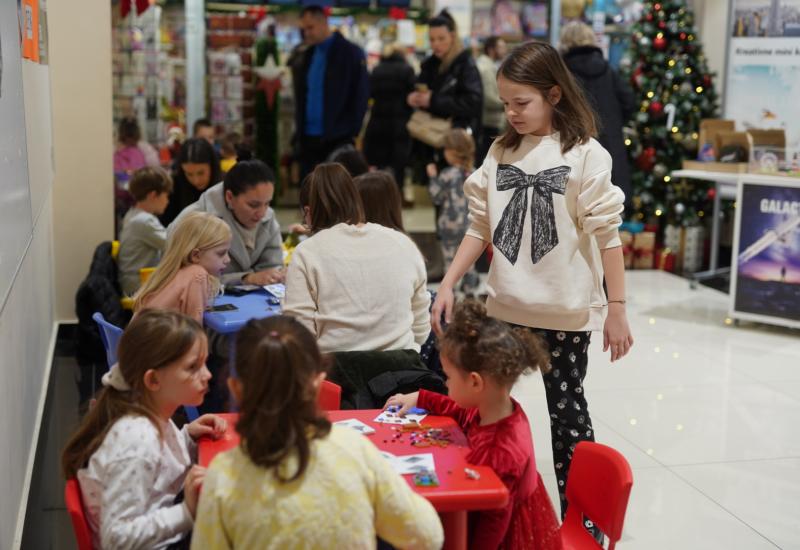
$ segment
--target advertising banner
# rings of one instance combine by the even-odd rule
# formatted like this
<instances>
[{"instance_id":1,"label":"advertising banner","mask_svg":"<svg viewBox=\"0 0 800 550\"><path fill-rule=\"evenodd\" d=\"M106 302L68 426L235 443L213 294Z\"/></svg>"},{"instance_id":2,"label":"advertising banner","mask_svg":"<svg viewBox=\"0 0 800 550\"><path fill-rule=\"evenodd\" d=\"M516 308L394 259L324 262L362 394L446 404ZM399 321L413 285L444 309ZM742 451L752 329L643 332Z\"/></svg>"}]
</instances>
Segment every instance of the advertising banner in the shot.
<instances>
[{"instance_id":1,"label":"advertising banner","mask_svg":"<svg viewBox=\"0 0 800 550\"><path fill-rule=\"evenodd\" d=\"M767 183L763 181L744 182L740 185L737 204L731 286L731 317L800 328L800 179L794 184L788 177L779 183Z\"/></svg>"}]
</instances>

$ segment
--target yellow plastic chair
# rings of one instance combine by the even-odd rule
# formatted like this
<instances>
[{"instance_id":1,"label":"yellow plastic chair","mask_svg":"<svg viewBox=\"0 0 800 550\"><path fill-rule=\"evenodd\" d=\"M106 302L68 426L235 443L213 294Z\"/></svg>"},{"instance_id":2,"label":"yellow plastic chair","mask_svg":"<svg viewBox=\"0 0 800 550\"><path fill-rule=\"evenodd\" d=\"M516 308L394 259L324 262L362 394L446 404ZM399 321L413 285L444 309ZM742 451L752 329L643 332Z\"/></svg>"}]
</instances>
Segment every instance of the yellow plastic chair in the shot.
<instances>
[{"instance_id":1,"label":"yellow plastic chair","mask_svg":"<svg viewBox=\"0 0 800 550\"><path fill-rule=\"evenodd\" d=\"M139 273L140 283L144 284L156 269L155 267L149 267L147 268L140 268ZM120 300L122 308L126 310L133 310L134 300L132 297L123 296ZM113 259L117 262L120 246L120 242L117 240L113 240L112 245L111 254Z\"/></svg>"}]
</instances>

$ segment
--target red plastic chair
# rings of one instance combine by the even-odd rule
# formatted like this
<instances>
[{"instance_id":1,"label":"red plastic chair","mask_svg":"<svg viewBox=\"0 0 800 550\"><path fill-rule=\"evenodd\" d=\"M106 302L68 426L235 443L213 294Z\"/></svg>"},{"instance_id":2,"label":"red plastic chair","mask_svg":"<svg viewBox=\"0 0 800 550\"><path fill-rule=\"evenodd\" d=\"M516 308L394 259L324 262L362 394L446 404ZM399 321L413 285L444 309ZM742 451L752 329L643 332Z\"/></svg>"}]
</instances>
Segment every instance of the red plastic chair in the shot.
<instances>
[{"instance_id":1,"label":"red plastic chair","mask_svg":"<svg viewBox=\"0 0 800 550\"><path fill-rule=\"evenodd\" d=\"M561 538L564 550L594 550L602 548L583 525L583 516L591 520L609 539L608 550L613 550L622 533L625 515L633 482L631 469L625 457L617 451L607 446L591 442L580 442L575 449L569 472L566 494L568 505L567 513L560 530Z\"/></svg>"},{"instance_id":2,"label":"red plastic chair","mask_svg":"<svg viewBox=\"0 0 800 550\"><path fill-rule=\"evenodd\" d=\"M318 400L319 407L324 411L340 410L341 400L341 386L326 380L323 380L319 393Z\"/></svg>"},{"instance_id":3,"label":"red plastic chair","mask_svg":"<svg viewBox=\"0 0 800 550\"><path fill-rule=\"evenodd\" d=\"M80 487L78 482L75 478L67 480L65 488L65 499L66 507L71 519L77 542L78 550L93 550L91 531L84 511Z\"/></svg>"}]
</instances>

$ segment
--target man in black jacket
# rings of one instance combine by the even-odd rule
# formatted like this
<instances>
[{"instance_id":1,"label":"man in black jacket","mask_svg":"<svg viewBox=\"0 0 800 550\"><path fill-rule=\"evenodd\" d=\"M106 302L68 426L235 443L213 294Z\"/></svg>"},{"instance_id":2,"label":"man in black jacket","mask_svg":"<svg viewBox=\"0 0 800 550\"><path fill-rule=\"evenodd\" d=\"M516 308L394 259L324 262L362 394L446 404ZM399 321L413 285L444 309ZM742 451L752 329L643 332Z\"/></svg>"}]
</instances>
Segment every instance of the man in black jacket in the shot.
<instances>
[{"instance_id":1,"label":"man in black jacket","mask_svg":"<svg viewBox=\"0 0 800 550\"><path fill-rule=\"evenodd\" d=\"M361 130L369 96L369 87L365 56L361 48L345 39L339 32L331 32L324 10L317 6L308 6L302 12L300 20L305 39L310 46L305 53L302 67L294 84L296 105L295 111L296 125L295 144L301 164L302 178L320 162L324 162L335 149L347 144L352 144Z\"/></svg>"}]
</instances>

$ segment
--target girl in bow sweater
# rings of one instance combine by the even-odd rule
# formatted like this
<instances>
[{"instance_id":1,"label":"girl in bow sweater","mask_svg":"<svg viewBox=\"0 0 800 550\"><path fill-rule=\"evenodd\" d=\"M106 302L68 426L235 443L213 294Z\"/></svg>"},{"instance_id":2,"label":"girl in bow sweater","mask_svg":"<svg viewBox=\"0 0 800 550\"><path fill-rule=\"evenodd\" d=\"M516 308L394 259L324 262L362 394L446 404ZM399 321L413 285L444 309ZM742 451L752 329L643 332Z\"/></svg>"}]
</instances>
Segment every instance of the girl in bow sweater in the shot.
<instances>
[{"instance_id":1,"label":"girl in bow sweater","mask_svg":"<svg viewBox=\"0 0 800 550\"><path fill-rule=\"evenodd\" d=\"M481 168L468 178L464 187L469 203L471 225L441 285L432 312L433 329L441 334L441 318L450 323L453 301L453 287L491 242L495 250L489 274L487 307L489 316L540 334L549 343L552 370L543 376L550 415L554 462L563 515L567 475L575 446L579 441L595 439L583 386L587 368L591 332L603 330L603 346L614 362L627 354L633 342L625 311L624 262L618 233L625 195L611 181L611 156L593 137L596 133L595 115L557 51L547 44L530 42L515 49L498 70L498 87L510 126L492 146ZM609 295L603 289L604 276Z\"/></svg>"}]
</instances>

